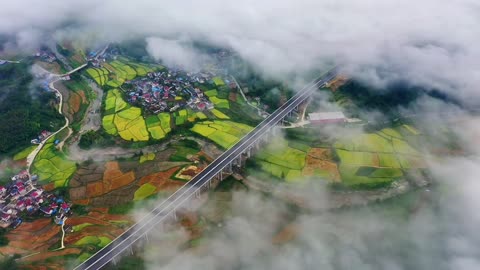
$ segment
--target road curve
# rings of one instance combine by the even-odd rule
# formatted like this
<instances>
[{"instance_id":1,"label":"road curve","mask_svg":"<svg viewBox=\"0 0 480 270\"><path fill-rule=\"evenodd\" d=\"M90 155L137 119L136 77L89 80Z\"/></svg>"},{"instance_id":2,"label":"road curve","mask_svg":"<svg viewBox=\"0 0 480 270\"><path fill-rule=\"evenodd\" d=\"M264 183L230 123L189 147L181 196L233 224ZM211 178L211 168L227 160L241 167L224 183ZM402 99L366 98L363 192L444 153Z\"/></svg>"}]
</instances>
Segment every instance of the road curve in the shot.
<instances>
[{"instance_id":1,"label":"road curve","mask_svg":"<svg viewBox=\"0 0 480 270\"><path fill-rule=\"evenodd\" d=\"M171 216L179 208L187 202L198 192L207 185L218 174L236 158L240 156L245 150L251 147L269 131L273 128L293 110L314 93L317 88L322 86L333 79L337 73L335 68L310 83L300 91L286 103L263 121L253 130L232 147L215 160L201 172L193 178L190 182L183 186L170 196L159 204L140 220L121 235L115 239L108 245L100 250L84 262L75 268L75 270L99 270L130 247L147 233L160 222Z\"/></svg>"},{"instance_id":2,"label":"road curve","mask_svg":"<svg viewBox=\"0 0 480 270\"><path fill-rule=\"evenodd\" d=\"M59 104L58 111L65 119L65 125L42 141L27 157L27 170L30 174L31 167L35 159L38 154L43 148L47 141L59 133L70 125L69 119L63 113L63 96L59 90L55 88L55 83L62 80L62 76L63 77L70 75L82 69L88 65L88 63L79 67L64 74L54 74L49 72L49 75L56 78L49 83L49 88L53 90L59 98ZM69 136L72 134L70 130ZM68 137L64 139L66 140L68 138Z\"/></svg>"}]
</instances>

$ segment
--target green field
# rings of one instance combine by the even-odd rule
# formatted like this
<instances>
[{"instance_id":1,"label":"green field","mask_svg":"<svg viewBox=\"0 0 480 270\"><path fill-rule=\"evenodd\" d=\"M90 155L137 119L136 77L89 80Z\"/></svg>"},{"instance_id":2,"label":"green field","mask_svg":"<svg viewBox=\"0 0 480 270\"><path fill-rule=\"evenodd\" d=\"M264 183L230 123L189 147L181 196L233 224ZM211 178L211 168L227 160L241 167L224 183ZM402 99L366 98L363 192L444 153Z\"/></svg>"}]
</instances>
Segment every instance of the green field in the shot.
<instances>
[{"instance_id":1,"label":"green field","mask_svg":"<svg viewBox=\"0 0 480 270\"><path fill-rule=\"evenodd\" d=\"M147 183L143 185L134 193L134 201L140 201L156 193L156 187L149 183Z\"/></svg>"},{"instance_id":2,"label":"green field","mask_svg":"<svg viewBox=\"0 0 480 270\"><path fill-rule=\"evenodd\" d=\"M386 128L374 133L364 134L348 140L344 139L337 141L334 145L336 153L340 161L340 165L339 169L343 184L354 187L361 186L368 186L372 187L384 185L404 176L404 171L413 168L419 168L424 166L420 153L412 147L404 136L405 131L410 132L409 136L416 136L404 126L396 128Z\"/></svg>"},{"instance_id":3,"label":"green field","mask_svg":"<svg viewBox=\"0 0 480 270\"><path fill-rule=\"evenodd\" d=\"M178 126L182 125L186 123L188 119L188 113L186 109L183 109L175 113L175 125Z\"/></svg>"},{"instance_id":4,"label":"green field","mask_svg":"<svg viewBox=\"0 0 480 270\"><path fill-rule=\"evenodd\" d=\"M134 63L123 57L119 57L118 60L113 61L109 63L104 63L102 68L89 68L86 70L87 74L95 80L98 84L102 86L107 85L111 87L116 88L122 86L125 82L133 79L139 76L146 76L148 73L156 71L163 68L148 65L149 64Z\"/></svg>"},{"instance_id":5,"label":"green field","mask_svg":"<svg viewBox=\"0 0 480 270\"><path fill-rule=\"evenodd\" d=\"M204 114L206 113L201 112L197 112L197 118L201 120L204 120L209 118Z\"/></svg>"},{"instance_id":6,"label":"green field","mask_svg":"<svg viewBox=\"0 0 480 270\"><path fill-rule=\"evenodd\" d=\"M380 153L379 155L378 153L379 163L379 167L402 168L401 167L398 156L392 153L387 153L389 154L384 153Z\"/></svg>"},{"instance_id":7,"label":"green field","mask_svg":"<svg viewBox=\"0 0 480 270\"><path fill-rule=\"evenodd\" d=\"M32 173L38 175L41 182L44 183L49 183L53 182L55 185L55 187L64 187L67 185L68 181L73 174L77 170L75 162L70 161L65 158L64 154L58 151L55 147L53 143L55 136L47 142L37 156L32 166Z\"/></svg>"},{"instance_id":8,"label":"green field","mask_svg":"<svg viewBox=\"0 0 480 270\"><path fill-rule=\"evenodd\" d=\"M72 227L73 231L76 232L83 230L85 228L94 225L91 223L81 223L83 224L76 225Z\"/></svg>"},{"instance_id":9,"label":"green field","mask_svg":"<svg viewBox=\"0 0 480 270\"><path fill-rule=\"evenodd\" d=\"M349 151L338 149L336 149L336 152L342 163L349 164L349 165L368 166L375 166L379 165L375 162L376 157L377 157L375 153L365 152L357 152Z\"/></svg>"},{"instance_id":10,"label":"green field","mask_svg":"<svg viewBox=\"0 0 480 270\"><path fill-rule=\"evenodd\" d=\"M14 155L13 159L16 161L22 160L28 157L29 154L34 151L37 147L36 145L28 147L27 148L18 153Z\"/></svg>"},{"instance_id":11,"label":"green field","mask_svg":"<svg viewBox=\"0 0 480 270\"><path fill-rule=\"evenodd\" d=\"M241 139L245 135L253 129L253 128L247 125L239 123L228 121L222 121L216 120L214 121L206 121L198 123L194 126L191 130L196 133L211 140L225 149L228 149Z\"/></svg>"},{"instance_id":12,"label":"green field","mask_svg":"<svg viewBox=\"0 0 480 270\"><path fill-rule=\"evenodd\" d=\"M154 115L147 118L146 121L147 128L152 138L157 140L162 139L165 137L165 133L161 127L161 123L159 118L158 117Z\"/></svg>"},{"instance_id":13,"label":"green field","mask_svg":"<svg viewBox=\"0 0 480 270\"><path fill-rule=\"evenodd\" d=\"M213 103L216 108L220 108L229 109L230 107L229 101L226 99L222 99L215 96L209 98L212 103Z\"/></svg>"},{"instance_id":14,"label":"green field","mask_svg":"<svg viewBox=\"0 0 480 270\"><path fill-rule=\"evenodd\" d=\"M345 137L332 141L323 141L317 137L317 130L300 128L287 130L287 139L274 138L267 146L255 154L255 158L250 171L254 173L258 173L258 168L270 175L288 182L302 181L306 175L334 181L342 184L346 187L355 188L374 188L383 187L396 180L404 177L404 173L410 169L420 169L426 166L422 156L410 143L412 141L416 142L413 133L402 127L386 128L377 132L350 136L347 131ZM209 128L216 127L211 125L207 128L203 127L196 132L207 134L214 131Z\"/></svg>"},{"instance_id":15,"label":"green field","mask_svg":"<svg viewBox=\"0 0 480 270\"><path fill-rule=\"evenodd\" d=\"M214 83L217 87L225 85L225 83L222 78L218 77L214 77L213 80Z\"/></svg>"},{"instance_id":16,"label":"green field","mask_svg":"<svg viewBox=\"0 0 480 270\"><path fill-rule=\"evenodd\" d=\"M120 135L121 138L128 141L149 141L149 130L147 130L147 126L143 117L141 109L136 107L130 106L123 98L119 89L115 89L108 91L105 103L105 108L106 114L102 120L102 126L107 133L113 135ZM155 135L162 135L156 133L154 129Z\"/></svg>"},{"instance_id":17,"label":"green field","mask_svg":"<svg viewBox=\"0 0 480 270\"><path fill-rule=\"evenodd\" d=\"M111 239L107 237L103 236L98 236L100 237L94 236L86 236L74 243L74 246L80 246L91 245L95 246L99 248L102 248L109 244L111 241Z\"/></svg>"},{"instance_id":18,"label":"green field","mask_svg":"<svg viewBox=\"0 0 480 270\"><path fill-rule=\"evenodd\" d=\"M89 75L95 80L97 84L102 85L100 86L106 85L109 79L109 72L107 69L103 68L88 68L86 71L88 75Z\"/></svg>"},{"instance_id":19,"label":"green field","mask_svg":"<svg viewBox=\"0 0 480 270\"><path fill-rule=\"evenodd\" d=\"M350 151L367 152L384 152L389 153L393 152L393 147L391 143L387 138L376 133L369 134L365 134L359 135L352 139L340 140L334 144L334 147L338 149L342 149Z\"/></svg>"},{"instance_id":20,"label":"green field","mask_svg":"<svg viewBox=\"0 0 480 270\"><path fill-rule=\"evenodd\" d=\"M162 128L165 133L169 133L171 130L171 115L168 113L161 113L159 114L158 115L159 120L160 118L161 126Z\"/></svg>"},{"instance_id":21,"label":"green field","mask_svg":"<svg viewBox=\"0 0 480 270\"><path fill-rule=\"evenodd\" d=\"M220 111L216 109L212 109L214 110L211 110L211 112L216 118L224 120L226 119L230 119L230 117L229 117Z\"/></svg>"},{"instance_id":22,"label":"green field","mask_svg":"<svg viewBox=\"0 0 480 270\"><path fill-rule=\"evenodd\" d=\"M204 92L204 94L208 97L216 97L218 95L218 91L215 89L211 90L209 90Z\"/></svg>"},{"instance_id":23,"label":"green field","mask_svg":"<svg viewBox=\"0 0 480 270\"><path fill-rule=\"evenodd\" d=\"M139 162L141 164L147 162L147 161L151 161L155 159L155 153L148 153L146 154L141 156Z\"/></svg>"},{"instance_id":24,"label":"green field","mask_svg":"<svg viewBox=\"0 0 480 270\"><path fill-rule=\"evenodd\" d=\"M362 176L358 174L360 167L341 164L339 167L340 175L341 173L342 182L345 186L354 187L373 187L382 186L390 183L393 181L391 176L385 175L387 176L383 178L376 176L378 177Z\"/></svg>"},{"instance_id":25,"label":"green field","mask_svg":"<svg viewBox=\"0 0 480 270\"><path fill-rule=\"evenodd\" d=\"M156 140L159 140L165 138L167 134L171 132L170 121L170 114L168 113L159 113L161 114L151 116L146 119L146 125L151 137Z\"/></svg>"},{"instance_id":26,"label":"green field","mask_svg":"<svg viewBox=\"0 0 480 270\"><path fill-rule=\"evenodd\" d=\"M258 152L256 156L257 159L289 169L300 170L304 168L305 164L306 152L301 151L287 146L274 147L276 149L269 149L263 150Z\"/></svg>"},{"instance_id":27,"label":"green field","mask_svg":"<svg viewBox=\"0 0 480 270\"><path fill-rule=\"evenodd\" d=\"M307 154L310 148L308 147L304 147L304 151L290 147L288 142L282 138L276 138L267 145L267 147L259 151L255 156L255 157L262 170L278 178L284 179L287 181L292 181L299 178L305 165Z\"/></svg>"},{"instance_id":28,"label":"green field","mask_svg":"<svg viewBox=\"0 0 480 270\"><path fill-rule=\"evenodd\" d=\"M102 121L102 125L105 130L108 134L116 136L117 134L118 136L118 131L113 121L114 121L114 119L115 115L111 114L113 115L107 115L103 117Z\"/></svg>"}]
</instances>

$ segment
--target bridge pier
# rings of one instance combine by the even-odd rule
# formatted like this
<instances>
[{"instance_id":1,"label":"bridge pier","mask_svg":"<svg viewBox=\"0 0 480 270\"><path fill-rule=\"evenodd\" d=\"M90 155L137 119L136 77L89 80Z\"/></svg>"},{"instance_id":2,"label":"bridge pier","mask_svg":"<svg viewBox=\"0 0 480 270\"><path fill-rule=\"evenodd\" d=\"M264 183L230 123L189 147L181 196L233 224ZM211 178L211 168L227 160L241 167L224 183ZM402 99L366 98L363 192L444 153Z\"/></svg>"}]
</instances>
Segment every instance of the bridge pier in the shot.
<instances>
[{"instance_id":1,"label":"bridge pier","mask_svg":"<svg viewBox=\"0 0 480 270\"><path fill-rule=\"evenodd\" d=\"M178 221L176 210L177 209L174 209L172 214L173 214L174 221Z\"/></svg>"},{"instance_id":2,"label":"bridge pier","mask_svg":"<svg viewBox=\"0 0 480 270\"><path fill-rule=\"evenodd\" d=\"M243 164L242 155L241 155L236 159L237 165L240 169L243 165L242 162Z\"/></svg>"}]
</instances>

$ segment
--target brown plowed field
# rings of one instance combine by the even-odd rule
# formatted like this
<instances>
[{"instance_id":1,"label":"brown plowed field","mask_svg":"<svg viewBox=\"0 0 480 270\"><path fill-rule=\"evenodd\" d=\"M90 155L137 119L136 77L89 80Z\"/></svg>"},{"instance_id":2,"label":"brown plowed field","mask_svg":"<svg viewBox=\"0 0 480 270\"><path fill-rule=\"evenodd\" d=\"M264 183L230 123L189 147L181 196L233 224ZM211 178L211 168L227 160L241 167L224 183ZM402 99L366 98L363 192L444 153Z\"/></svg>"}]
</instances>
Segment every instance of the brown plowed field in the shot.
<instances>
[{"instance_id":1,"label":"brown plowed field","mask_svg":"<svg viewBox=\"0 0 480 270\"><path fill-rule=\"evenodd\" d=\"M81 103L82 101L81 96L74 92L71 92L68 101L68 113L73 116L75 114L80 110Z\"/></svg>"},{"instance_id":2,"label":"brown plowed field","mask_svg":"<svg viewBox=\"0 0 480 270\"><path fill-rule=\"evenodd\" d=\"M62 256L76 254L74 255L79 255L81 252L81 250L77 248L66 248L66 249L55 251L51 251L34 255L31 256L23 259L24 260L21 261L26 262L45 261L46 260L53 257L57 257Z\"/></svg>"},{"instance_id":3,"label":"brown plowed field","mask_svg":"<svg viewBox=\"0 0 480 270\"><path fill-rule=\"evenodd\" d=\"M337 164L332 161L332 157L330 149L317 148L313 148L308 152L305 166L302 172L302 176L312 177L317 175L316 172L318 170L328 173L328 179L334 182L338 182L341 180Z\"/></svg>"},{"instance_id":4,"label":"brown plowed field","mask_svg":"<svg viewBox=\"0 0 480 270\"><path fill-rule=\"evenodd\" d=\"M169 190L176 189L182 186L184 183L180 181L174 181L169 178L174 174L174 173L180 169L180 167L175 167L166 171L153 174L144 177L139 181L138 185L140 186L144 184L149 183L157 187L157 190Z\"/></svg>"}]
</instances>

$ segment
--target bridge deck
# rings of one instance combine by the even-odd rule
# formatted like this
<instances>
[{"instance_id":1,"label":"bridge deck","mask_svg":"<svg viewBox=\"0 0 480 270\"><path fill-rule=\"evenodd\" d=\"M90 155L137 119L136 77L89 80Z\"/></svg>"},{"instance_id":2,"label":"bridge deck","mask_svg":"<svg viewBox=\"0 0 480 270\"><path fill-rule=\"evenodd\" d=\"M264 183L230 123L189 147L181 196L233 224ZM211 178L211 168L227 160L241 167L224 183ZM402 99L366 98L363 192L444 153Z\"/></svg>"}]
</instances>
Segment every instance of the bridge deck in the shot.
<instances>
[{"instance_id":1,"label":"bridge deck","mask_svg":"<svg viewBox=\"0 0 480 270\"><path fill-rule=\"evenodd\" d=\"M141 238L160 222L165 220L180 207L191 199L196 192L200 192L207 184L227 166L258 141L269 131L281 121L293 110L297 107L315 92L319 88L336 76L336 68L310 83L263 121L253 130L232 147L215 160L201 172L193 178L190 182L183 186L168 198L159 204L148 214L104 248L100 250L87 260L75 268L77 270L87 270L100 269L115 258Z\"/></svg>"}]
</instances>

